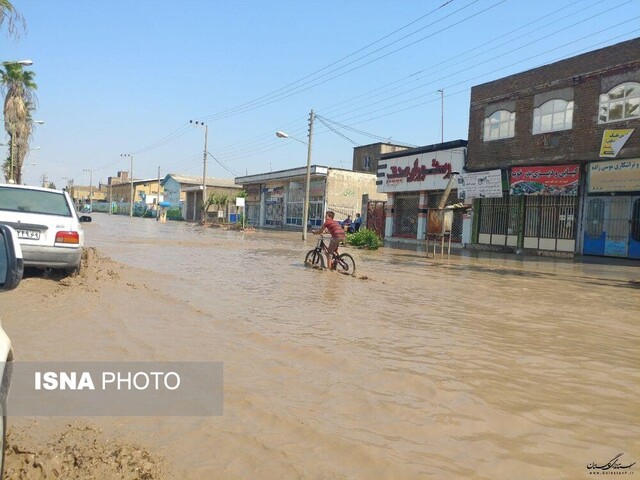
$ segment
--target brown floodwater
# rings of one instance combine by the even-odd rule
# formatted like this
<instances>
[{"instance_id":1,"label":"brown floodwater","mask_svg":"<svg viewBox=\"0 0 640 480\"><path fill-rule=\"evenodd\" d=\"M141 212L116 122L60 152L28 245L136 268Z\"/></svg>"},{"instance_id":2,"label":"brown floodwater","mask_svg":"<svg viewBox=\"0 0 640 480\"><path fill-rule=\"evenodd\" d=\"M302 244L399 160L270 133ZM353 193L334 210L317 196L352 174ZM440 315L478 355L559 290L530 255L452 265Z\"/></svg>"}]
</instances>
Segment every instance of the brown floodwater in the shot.
<instances>
[{"instance_id":1,"label":"brown floodwater","mask_svg":"<svg viewBox=\"0 0 640 480\"><path fill-rule=\"evenodd\" d=\"M154 287L140 290L149 308L114 301L108 324L81 332L82 337L65 350L65 360L224 361L224 416L216 417L119 418L109 420L142 433L148 445L166 454L179 478L346 479L586 479L590 463L605 464L620 452L622 465L640 460L640 308L640 264L609 265L496 256L452 256L450 260L432 259L415 250L385 248L375 252L346 248L358 262L356 278L303 267L304 253L313 246L313 236L303 245L299 233L263 231L244 233L189 224L95 214L93 223L85 225L86 244L115 261L139 269ZM50 346L41 341L39 356L60 359L60 337ZM99 325L101 316L88 303L86 313ZM640 466L618 471L640 473Z\"/></svg>"}]
</instances>

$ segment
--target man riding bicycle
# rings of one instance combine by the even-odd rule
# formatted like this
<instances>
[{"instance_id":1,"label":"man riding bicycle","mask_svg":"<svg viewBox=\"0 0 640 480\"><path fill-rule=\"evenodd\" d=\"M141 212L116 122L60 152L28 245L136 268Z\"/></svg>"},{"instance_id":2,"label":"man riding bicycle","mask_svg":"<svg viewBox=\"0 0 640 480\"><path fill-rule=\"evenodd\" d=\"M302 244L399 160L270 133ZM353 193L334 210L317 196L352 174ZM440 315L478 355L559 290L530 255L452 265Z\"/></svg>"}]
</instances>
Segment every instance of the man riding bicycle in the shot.
<instances>
[{"instance_id":1,"label":"man riding bicycle","mask_svg":"<svg viewBox=\"0 0 640 480\"><path fill-rule=\"evenodd\" d=\"M317 230L312 229L312 233L319 234L326 231L331 234L331 240L329 243L326 254L327 258L327 264L331 270L332 266L332 255L337 249L340 242L344 241L345 237L345 233L340 223L334 220L335 215L333 211L327 211L324 224Z\"/></svg>"}]
</instances>

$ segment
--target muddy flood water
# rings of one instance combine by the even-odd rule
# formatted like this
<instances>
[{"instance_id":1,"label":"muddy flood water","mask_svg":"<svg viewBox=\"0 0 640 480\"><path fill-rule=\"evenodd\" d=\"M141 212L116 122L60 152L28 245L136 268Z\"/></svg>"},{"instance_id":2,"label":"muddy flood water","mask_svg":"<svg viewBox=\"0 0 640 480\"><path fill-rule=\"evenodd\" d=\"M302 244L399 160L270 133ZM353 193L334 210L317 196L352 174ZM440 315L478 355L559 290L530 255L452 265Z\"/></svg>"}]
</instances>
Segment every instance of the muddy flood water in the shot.
<instances>
[{"instance_id":1,"label":"muddy flood water","mask_svg":"<svg viewBox=\"0 0 640 480\"><path fill-rule=\"evenodd\" d=\"M299 233L260 231L244 233L175 222L160 224L153 220L96 214L85 228L87 244L97 256L85 279L60 285L54 279L26 278L18 290L2 295L2 323L12 339L17 360L224 361L224 415L216 417L102 417L73 419L113 435L122 435L167 461L166 477L196 479L576 479L614 472L640 476L640 464L624 469L599 469L619 454L618 466L640 461L640 287L640 264L614 266L550 260L453 256L450 260L432 259L412 250L384 248L374 252L346 248L356 259L358 271L355 278L303 267L304 253L314 245L313 235L304 245ZM68 418L9 418L9 424L38 436L70 423Z\"/></svg>"}]
</instances>

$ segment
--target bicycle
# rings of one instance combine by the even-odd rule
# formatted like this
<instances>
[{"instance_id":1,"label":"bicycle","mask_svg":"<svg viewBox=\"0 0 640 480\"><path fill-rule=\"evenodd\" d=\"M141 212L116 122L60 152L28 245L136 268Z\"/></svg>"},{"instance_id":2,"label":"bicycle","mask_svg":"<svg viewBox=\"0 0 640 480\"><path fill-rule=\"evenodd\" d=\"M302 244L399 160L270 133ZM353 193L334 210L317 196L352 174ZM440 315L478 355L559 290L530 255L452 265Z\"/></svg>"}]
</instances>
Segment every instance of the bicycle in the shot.
<instances>
[{"instance_id":1,"label":"bicycle","mask_svg":"<svg viewBox=\"0 0 640 480\"><path fill-rule=\"evenodd\" d=\"M332 255L331 269L347 275L354 275L356 270L355 262L352 256L346 253L339 254L337 248ZM324 235L319 235L318 243L315 248L309 251L306 255L305 260L305 264L315 267L325 268L325 256L328 249L324 241Z\"/></svg>"}]
</instances>

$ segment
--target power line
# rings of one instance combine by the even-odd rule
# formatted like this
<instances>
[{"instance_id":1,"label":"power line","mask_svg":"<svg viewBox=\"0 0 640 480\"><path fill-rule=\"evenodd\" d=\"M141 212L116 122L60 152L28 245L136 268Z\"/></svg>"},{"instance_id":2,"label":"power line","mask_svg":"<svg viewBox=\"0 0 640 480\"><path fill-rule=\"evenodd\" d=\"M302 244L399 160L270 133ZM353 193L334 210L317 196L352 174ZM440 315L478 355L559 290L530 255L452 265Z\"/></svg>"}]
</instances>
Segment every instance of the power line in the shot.
<instances>
[{"instance_id":1,"label":"power line","mask_svg":"<svg viewBox=\"0 0 640 480\"><path fill-rule=\"evenodd\" d=\"M256 108L268 105L306 91L340 77L380 60L418 43L479 15L486 12L508 0L499 0L497 3L448 26L397 49L382 55L348 70L320 81L316 81L358 61L374 53L383 50L386 46L375 51L345 65L330 71L324 74L316 79L302 83L300 86L290 93L286 92L274 98L265 101L258 105L226 115L217 116L213 115L205 118L218 120L226 118L255 109ZM447 18L480 0L475 0L472 3L444 17ZM305 88L300 88L306 85L310 85Z\"/></svg>"},{"instance_id":2,"label":"power line","mask_svg":"<svg viewBox=\"0 0 640 480\"><path fill-rule=\"evenodd\" d=\"M228 117L228 116L247 111L247 108L252 109L265 100L269 100L281 92L285 91L298 84L348 59L405 29L442 9L454 0L446 0L443 4L409 23L349 54L297 80L271 92L246 103L205 117L206 119L211 120ZM479 1L475 0L472 3Z\"/></svg>"}]
</instances>

